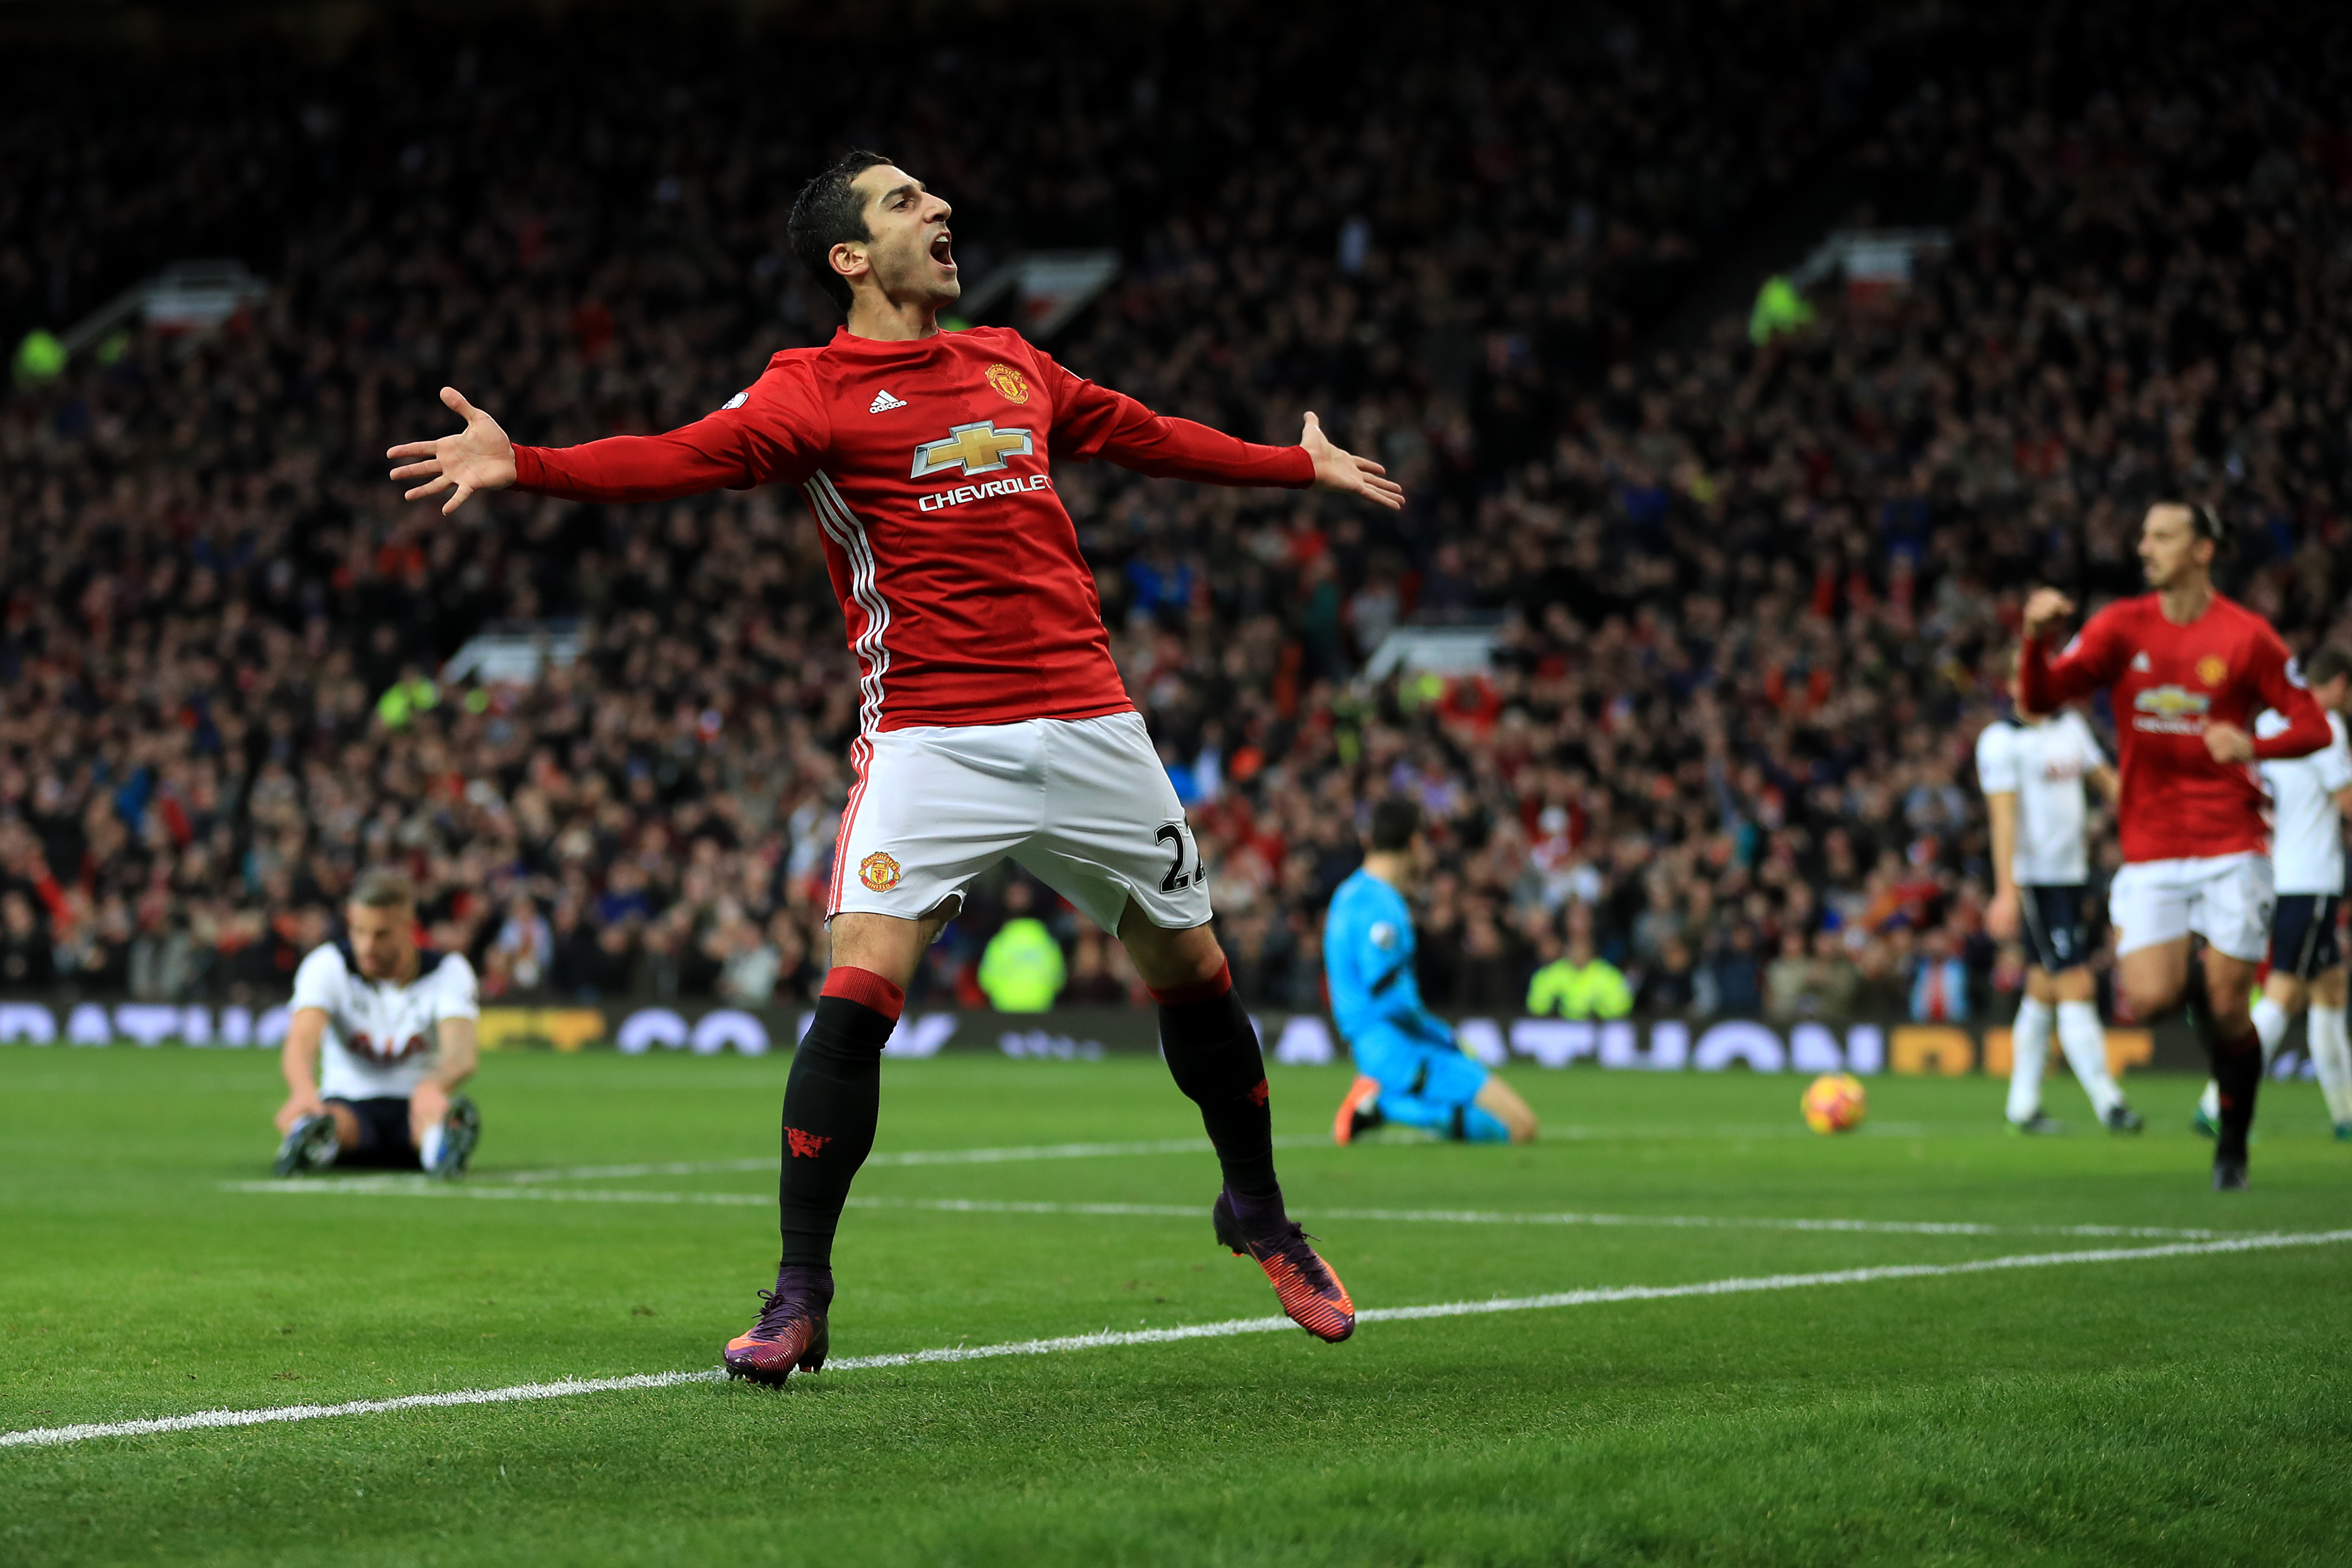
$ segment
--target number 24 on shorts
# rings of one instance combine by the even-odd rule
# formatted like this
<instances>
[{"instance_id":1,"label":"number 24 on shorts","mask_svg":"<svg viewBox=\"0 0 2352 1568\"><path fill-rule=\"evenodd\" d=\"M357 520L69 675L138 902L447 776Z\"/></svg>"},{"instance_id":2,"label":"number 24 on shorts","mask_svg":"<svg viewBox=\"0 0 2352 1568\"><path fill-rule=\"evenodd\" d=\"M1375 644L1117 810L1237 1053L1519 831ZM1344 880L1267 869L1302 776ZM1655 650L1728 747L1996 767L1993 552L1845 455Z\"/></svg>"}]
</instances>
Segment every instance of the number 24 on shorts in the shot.
<instances>
[{"instance_id":1,"label":"number 24 on shorts","mask_svg":"<svg viewBox=\"0 0 2352 1568\"><path fill-rule=\"evenodd\" d=\"M1172 846L1171 863L1160 884L1161 893L1173 893L1196 884L1205 891L1208 869L1196 859L1192 870L1188 873L1185 868L1188 850L1188 837L1181 824L1169 823L1159 827L1155 836L1157 841Z\"/></svg>"}]
</instances>

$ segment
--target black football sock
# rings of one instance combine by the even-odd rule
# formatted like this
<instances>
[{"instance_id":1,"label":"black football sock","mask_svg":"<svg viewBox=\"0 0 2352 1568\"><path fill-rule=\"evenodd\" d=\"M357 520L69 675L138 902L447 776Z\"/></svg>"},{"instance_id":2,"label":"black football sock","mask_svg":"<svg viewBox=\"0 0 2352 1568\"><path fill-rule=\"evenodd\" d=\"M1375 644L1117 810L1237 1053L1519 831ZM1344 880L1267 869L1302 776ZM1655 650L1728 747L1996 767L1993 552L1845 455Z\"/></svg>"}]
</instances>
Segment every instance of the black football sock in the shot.
<instances>
[{"instance_id":1,"label":"black football sock","mask_svg":"<svg viewBox=\"0 0 2352 1568\"><path fill-rule=\"evenodd\" d=\"M2263 1066L2259 1032L2249 1024L2241 1039L2209 1042L2208 1052L2221 1108L2215 1150L2215 1160L2245 1163Z\"/></svg>"},{"instance_id":2,"label":"black football sock","mask_svg":"<svg viewBox=\"0 0 2352 1568\"><path fill-rule=\"evenodd\" d=\"M2243 1164L2248 1156L2248 1144L2263 1064L2259 1033L2249 1021L2241 1036L2224 1038L2211 1001L2200 950L2192 947L2183 1000L2186 1014L2208 1056L2220 1108L2215 1153L2216 1160Z\"/></svg>"},{"instance_id":3,"label":"black football sock","mask_svg":"<svg viewBox=\"0 0 2352 1568\"><path fill-rule=\"evenodd\" d=\"M809 1030L795 1053L783 1098L780 1213L781 1268L801 1267L829 1270L832 1243L850 1186L873 1145L878 1116L880 1057L904 1003L900 988L873 972L843 965L829 971Z\"/></svg>"},{"instance_id":4,"label":"black football sock","mask_svg":"<svg viewBox=\"0 0 2352 1568\"><path fill-rule=\"evenodd\" d=\"M1274 1166L1268 1088L1256 1033L1232 988L1229 968L1223 966L1213 979L1189 986L1152 990L1159 1008L1163 1054L1179 1088L1198 1105L1236 1209L1245 1220L1281 1215L1280 1196Z\"/></svg>"}]
</instances>

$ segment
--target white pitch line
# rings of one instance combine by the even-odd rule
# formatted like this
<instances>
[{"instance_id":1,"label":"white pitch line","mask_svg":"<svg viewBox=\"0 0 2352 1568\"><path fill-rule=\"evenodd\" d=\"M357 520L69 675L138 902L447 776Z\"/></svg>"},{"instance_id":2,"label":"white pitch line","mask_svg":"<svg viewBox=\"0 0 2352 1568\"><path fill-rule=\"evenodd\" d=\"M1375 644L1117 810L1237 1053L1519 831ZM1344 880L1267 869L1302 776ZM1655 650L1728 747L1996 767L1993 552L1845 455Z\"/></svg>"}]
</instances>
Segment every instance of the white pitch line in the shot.
<instances>
[{"instance_id":1,"label":"white pitch line","mask_svg":"<svg viewBox=\"0 0 2352 1568\"><path fill-rule=\"evenodd\" d=\"M674 1206L775 1207L775 1195L727 1192L675 1192L636 1189L593 1189L456 1186L433 1181L423 1176L392 1176L314 1180L247 1180L221 1184L221 1190L236 1193L330 1197L340 1196L474 1199L478 1200Z\"/></svg>"},{"instance_id":2,"label":"white pitch line","mask_svg":"<svg viewBox=\"0 0 2352 1568\"><path fill-rule=\"evenodd\" d=\"M2015 1255L1956 1263L1880 1266L1814 1273L1732 1278L1679 1285L1605 1287L1536 1295L1360 1311L1359 1324L1494 1314L1612 1303L1706 1297L1953 1276L2012 1270L2147 1260L2352 1242L2352 1228L2322 1232L2264 1235L2148 1247ZM155 1435L415 1409L520 1402L720 1380L721 1370L706 1370L572 1380L346 1403L213 1411L134 1421L86 1424L0 1433L0 1448L57 1446L103 1437ZM828 1360L827 1371L851 1371L1134 1346L1278 1332L1295 1327L1286 1317L1266 1316L1150 1330L1112 1332Z\"/></svg>"},{"instance_id":3,"label":"white pitch line","mask_svg":"<svg viewBox=\"0 0 2352 1568\"><path fill-rule=\"evenodd\" d=\"M866 1166L902 1166L1008 1163L1166 1154L1213 1152L1212 1144L1204 1137L1148 1141L876 1153L864 1161ZM473 1179L482 1183L531 1184L583 1179L617 1179L650 1176L698 1175L775 1170L779 1157L772 1155L721 1161L666 1162L581 1166L485 1174ZM1312 1134L1287 1134L1273 1139L1276 1147L1306 1147L1329 1144L1327 1137Z\"/></svg>"},{"instance_id":4,"label":"white pitch line","mask_svg":"<svg viewBox=\"0 0 2352 1568\"><path fill-rule=\"evenodd\" d=\"M1205 1137L1148 1141L1075 1143L1061 1145L874 1153L865 1165L908 1166L986 1164L1213 1152ZM578 1180L772 1171L777 1167L778 1156L767 1155L726 1160L651 1162L478 1173L473 1182L527 1185ZM1788 1124L1728 1124L1706 1125L1547 1126L1542 1136L1549 1142L1585 1142L1812 1136L1808 1128L1793 1121ZM1927 1123L1868 1123L1859 1131L1880 1136L1916 1136L1937 1130ZM1276 1134L1272 1143L1279 1149L1335 1148L1326 1134Z\"/></svg>"},{"instance_id":5,"label":"white pitch line","mask_svg":"<svg viewBox=\"0 0 2352 1568\"><path fill-rule=\"evenodd\" d=\"M1350 1220L1646 1228L1746 1228L1781 1230L1969 1236L2021 1235L2201 1239L2225 1235L2211 1228L2107 1225L2006 1225L1975 1222L1581 1213L1364 1209L1328 1209L1312 1211L1321 1218Z\"/></svg>"},{"instance_id":6,"label":"white pitch line","mask_svg":"<svg viewBox=\"0 0 2352 1568\"><path fill-rule=\"evenodd\" d=\"M2209 1228L2107 1225L2001 1225L1981 1222L1549 1212L1307 1207L1293 1211L1298 1218L1346 1221L1615 1228L1710 1228L1954 1236L2031 1235L2201 1239L2227 1234ZM670 1192L655 1190L452 1186L413 1176L305 1181L254 1180L223 1183L223 1190L247 1194L440 1197L574 1203L770 1207L775 1200L770 1194ZM854 1207L961 1213L1198 1219L1202 1206L874 1197L853 1197L845 1201Z\"/></svg>"},{"instance_id":7,"label":"white pitch line","mask_svg":"<svg viewBox=\"0 0 2352 1568\"><path fill-rule=\"evenodd\" d=\"M570 1379L488 1389L457 1391L331 1405L303 1405L241 1410L213 1410L170 1417L24 1430L0 1434L0 1448L55 1446L108 1437L140 1436L234 1427L406 1410L530 1401L628 1389L656 1389L690 1382L718 1380L725 1375L716 1368L698 1371L643 1375L598 1379Z\"/></svg>"}]
</instances>

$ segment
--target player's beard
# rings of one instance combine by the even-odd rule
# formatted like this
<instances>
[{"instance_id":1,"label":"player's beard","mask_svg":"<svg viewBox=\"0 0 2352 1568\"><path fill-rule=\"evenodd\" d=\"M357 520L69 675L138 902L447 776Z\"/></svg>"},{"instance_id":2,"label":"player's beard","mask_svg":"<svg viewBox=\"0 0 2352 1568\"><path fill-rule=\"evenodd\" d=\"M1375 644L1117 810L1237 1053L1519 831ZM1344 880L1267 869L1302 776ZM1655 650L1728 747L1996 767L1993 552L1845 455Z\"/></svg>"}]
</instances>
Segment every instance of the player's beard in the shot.
<instances>
[{"instance_id":1,"label":"player's beard","mask_svg":"<svg viewBox=\"0 0 2352 1568\"><path fill-rule=\"evenodd\" d=\"M928 241L890 268L888 293L896 298L919 298L935 310L953 303L961 296L960 272L943 272Z\"/></svg>"}]
</instances>

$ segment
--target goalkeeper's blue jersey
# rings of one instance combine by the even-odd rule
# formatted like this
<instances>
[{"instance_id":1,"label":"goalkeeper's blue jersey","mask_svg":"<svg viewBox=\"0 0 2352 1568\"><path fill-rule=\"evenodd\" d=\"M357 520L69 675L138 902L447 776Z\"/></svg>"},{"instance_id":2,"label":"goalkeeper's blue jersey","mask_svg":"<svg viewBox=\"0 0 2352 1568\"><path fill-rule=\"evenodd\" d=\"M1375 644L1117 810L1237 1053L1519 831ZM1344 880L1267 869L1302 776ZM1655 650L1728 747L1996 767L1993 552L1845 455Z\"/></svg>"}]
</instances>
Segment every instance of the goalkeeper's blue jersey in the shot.
<instances>
[{"instance_id":1,"label":"goalkeeper's blue jersey","mask_svg":"<svg viewBox=\"0 0 2352 1568\"><path fill-rule=\"evenodd\" d=\"M1330 1003L1341 1034L1353 1044L1382 1030L1433 1046L1452 1049L1452 1028L1427 1009L1420 998L1414 969L1416 943L1410 907L1396 888L1360 868L1339 887L1329 904L1323 938Z\"/></svg>"}]
</instances>

